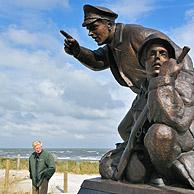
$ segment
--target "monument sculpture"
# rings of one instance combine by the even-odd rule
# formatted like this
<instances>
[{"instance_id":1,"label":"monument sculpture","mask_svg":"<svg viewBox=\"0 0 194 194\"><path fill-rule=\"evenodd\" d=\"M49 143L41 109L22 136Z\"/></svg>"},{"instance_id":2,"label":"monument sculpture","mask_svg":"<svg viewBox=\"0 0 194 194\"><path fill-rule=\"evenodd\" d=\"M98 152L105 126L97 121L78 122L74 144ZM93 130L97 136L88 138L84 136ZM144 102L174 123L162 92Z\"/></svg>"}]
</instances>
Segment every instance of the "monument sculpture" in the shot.
<instances>
[{"instance_id":1,"label":"monument sculpture","mask_svg":"<svg viewBox=\"0 0 194 194\"><path fill-rule=\"evenodd\" d=\"M125 149L126 154L122 156L115 170L114 178L118 180L121 176L126 166L125 177L129 182L151 182L160 185L171 185L180 183L194 187L194 171L192 167L194 164L194 139L193 135L194 131L192 124L194 116L193 109L193 94L194 72L182 69L183 65L182 60L189 50L185 49L176 61L175 52L170 42L157 35L153 34L148 37L140 48L138 54L138 59L140 64L145 67L147 84L145 84L145 105L134 126L132 129L130 138ZM125 167L123 167L126 159L126 155L128 160ZM136 169L140 169L142 170L137 172Z\"/></svg>"},{"instance_id":2,"label":"monument sculpture","mask_svg":"<svg viewBox=\"0 0 194 194\"><path fill-rule=\"evenodd\" d=\"M182 49L163 33L156 30L133 24L129 24L115 23L115 19L119 16L111 10L103 7L88 5L84 5L84 21L82 26L87 28L89 35L96 41L99 46L104 45L96 50L91 50L82 46L70 35L64 31L60 32L65 36L64 45L64 49L66 53L72 55L84 65L89 68L95 71L99 71L109 68L118 83L131 89L137 96L133 103L131 108L119 125L118 130L123 142L117 145L116 149L110 151L102 157L99 168L102 178L116 180L124 180L130 183L150 183L158 185L183 185L194 189L194 124L193 120L194 116L194 76L192 60L187 53L189 48Z\"/></svg>"}]
</instances>

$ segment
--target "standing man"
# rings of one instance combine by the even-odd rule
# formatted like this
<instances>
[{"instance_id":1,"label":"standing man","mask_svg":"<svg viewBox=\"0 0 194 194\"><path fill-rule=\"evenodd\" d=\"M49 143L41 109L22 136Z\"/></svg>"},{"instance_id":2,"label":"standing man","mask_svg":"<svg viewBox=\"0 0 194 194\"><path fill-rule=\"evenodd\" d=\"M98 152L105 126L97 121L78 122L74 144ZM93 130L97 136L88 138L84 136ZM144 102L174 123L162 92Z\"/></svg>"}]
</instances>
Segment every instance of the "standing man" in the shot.
<instances>
[{"instance_id":1,"label":"standing man","mask_svg":"<svg viewBox=\"0 0 194 194\"><path fill-rule=\"evenodd\" d=\"M42 149L42 142L40 141L34 141L32 144L34 151L31 155L29 159L29 167L30 177L32 180L32 194L47 194L48 188L48 184L49 180L53 175L55 171L55 161L53 155L47 151Z\"/></svg>"},{"instance_id":2,"label":"standing man","mask_svg":"<svg viewBox=\"0 0 194 194\"><path fill-rule=\"evenodd\" d=\"M120 85L125 86L131 88L133 92L137 93L138 95L133 103L132 107L124 118L121 122L118 128L119 133L121 137L124 141L127 141L129 136L131 127L135 121L132 116L136 111L136 113L141 110L143 105L139 103L139 99L141 94L142 89L142 85L145 79L145 72L142 67L138 62L136 55L138 49L146 38L151 34L156 33L165 37L167 36L158 31L138 25L130 24L115 23L115 19L119 16L111 10L104 7L95 6L89 5L84 5L84 21L82 25L84 27L86 27L89 32L88 35L92 37L96 41L99 46L106 45L93 51L84 47L80 46L78 42L66 32L62 31L61 32L66 38L64 42L64 49L66 53L72 55L84 65L89 68L95 71L103 70L109 68L117 81ZM185 60L183 69L192 69L192 61L188 56ZM172 42L173 48L174 46L176 52L176 56L179 56L181 50L176 44Z\"/></svg>"}]
</instances>

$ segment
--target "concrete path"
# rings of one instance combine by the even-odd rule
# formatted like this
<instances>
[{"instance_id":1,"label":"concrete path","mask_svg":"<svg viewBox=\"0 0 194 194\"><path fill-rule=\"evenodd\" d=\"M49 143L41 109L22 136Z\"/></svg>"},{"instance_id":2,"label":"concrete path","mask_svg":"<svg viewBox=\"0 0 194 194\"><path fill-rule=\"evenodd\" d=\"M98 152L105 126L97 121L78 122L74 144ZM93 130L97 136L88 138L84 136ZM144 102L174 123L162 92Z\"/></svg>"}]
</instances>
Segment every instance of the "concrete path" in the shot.
<instances>
[{"instance_id":1,"label":"concrete path","mask_svg":"<svg viewBox=\"0 0 194 194\"><path fill-rule=\"evenodd\" d=\"M10 176L14 177L18 177L24 180L20 181L16 184L14 184L12 188L10 188L16 192L30 192L31 190L31 179L29 178L29 174L27 170L23 170L17 171L11 170L10 172ZM77 194L83 181L86 179L95 178L93 177L97 177L100 175L82 175L72 174L68 174L68 181L67 186L68 184L68 190L67 194ZM65 192L63 192L64 186L64 174L62 173L55 173L49 182L49 192L53 192L55 194L60 194ZM3 178L4 176L4 170L0 170L0 178Z\"/></svg>"}]
</instances>

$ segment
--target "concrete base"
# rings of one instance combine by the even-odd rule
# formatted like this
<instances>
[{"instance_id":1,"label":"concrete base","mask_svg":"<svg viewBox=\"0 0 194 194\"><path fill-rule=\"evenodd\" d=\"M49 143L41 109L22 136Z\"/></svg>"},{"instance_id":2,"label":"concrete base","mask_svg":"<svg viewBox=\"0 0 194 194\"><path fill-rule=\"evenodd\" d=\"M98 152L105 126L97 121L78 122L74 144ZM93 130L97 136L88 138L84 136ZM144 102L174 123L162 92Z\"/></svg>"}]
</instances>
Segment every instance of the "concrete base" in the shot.
<instances>
[{"instance_id":1,"label":"concrete base","mask_svg":"<svg viewBox=\"0 0 194 194\"><path fill-rule=\"evenodd\" d=\"M95 178L86 180L82 183L81 188L78 193L79 194L194 194L194 190L180 188L176 187L172 187L166 186L160 187L143 184L132 184L114 181L110 180L102 179L99 177Z\"/></svg>"}]
</instances>

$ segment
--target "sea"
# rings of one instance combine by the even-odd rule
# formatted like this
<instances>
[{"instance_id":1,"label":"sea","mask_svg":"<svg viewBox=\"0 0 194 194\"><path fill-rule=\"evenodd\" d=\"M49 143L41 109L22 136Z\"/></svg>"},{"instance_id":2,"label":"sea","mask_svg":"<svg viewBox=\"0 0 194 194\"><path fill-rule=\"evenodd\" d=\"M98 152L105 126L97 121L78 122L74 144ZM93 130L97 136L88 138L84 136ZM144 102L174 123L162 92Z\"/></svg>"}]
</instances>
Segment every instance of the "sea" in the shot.
<instances>
[{"instance_id":1,"label":"sea","mask_svg":"<svg viewBox=\"0 0 194 194\"><path fill-rule=\"evenodd\" d=\"M46 148L44 149L50 151L57 160L67 160L82 161L87 160L92 161L96 161L100 160L103 155L111 149L105 148ZM8 148L0 148L0 158L17 158L18 156L22 159L28 159L31 154L34 151L30 148L18 148L14 149Z\"/></svg>"}]
</instances>

